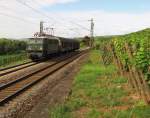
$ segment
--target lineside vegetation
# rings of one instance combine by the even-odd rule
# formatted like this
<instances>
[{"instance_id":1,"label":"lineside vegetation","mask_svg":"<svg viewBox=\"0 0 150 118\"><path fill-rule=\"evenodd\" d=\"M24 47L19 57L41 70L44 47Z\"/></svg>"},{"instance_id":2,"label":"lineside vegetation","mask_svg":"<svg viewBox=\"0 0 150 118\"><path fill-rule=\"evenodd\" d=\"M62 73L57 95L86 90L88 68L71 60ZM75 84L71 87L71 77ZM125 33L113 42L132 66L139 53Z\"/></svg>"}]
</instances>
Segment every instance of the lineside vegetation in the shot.
<instances>
[{"instance_id":1,"label":"lineside vegetation","mask_svg":"<svg viewBox=\"0 0 150 118\"><path fill-rule=\"evenodd\" d=\"M118 37L113 39L113 43L115 47L115 51L118 56L122 61L124 65L127 64L133 65L137 67L137 68L142 70L145 74L148 74L148 70L150 65L150 29L148 29L138 32L132 33L124 36ZM129 58L128 54L126 53L129 53L125 50L125 46L128 45L129 45L129 49L130 47L133 54L133 56L132 60L130 59Z\"/></svg>"},{"instance_id":2,"label":"lineside vegetation","mask_svg":"<svg viewBox=\"0 0 150 118\"><path fill-rule=\"evenodd\" d=\"M1 38L0 41L0 68L4 67L11 66L18 64L22 64L21 63L29 61L26 51L27 44L26 41L13 40L9 39Z\"/></svg>"},{"instance_id":3,"label":"lineside vegetation","mask_svg":"<svg viewBox=\"0 0 150 118\"><path fill-rule=\"evenodd\" d=\"M51 109L49 113L50 117L51 118L134 118L146 118L150 117L150 107L145 104L142 100L138 99L134 99L135 93L131 91L131 90L127 85L127 79L118 75L117 73L117 69L114 65L110 64L111 65L104 66L99 50L95 50L90 53L90 56L88 60L85 64L84 64L79 73L75 79L73 84L72 93L69 97L66 102L60 105L57 105Z\"/></svg>"},{"instance_id":4,"label":"lineside vegetation","mask_svg":"<svg viewBox=\"0 0 150 118\"><path fill-rule=\"evenodd\" d=\"M113 62L118 68L119 71L117 72L128 79L128 82L131 86L147 104L150 104L150 29L147 29L129 34L126 35L113 37L110 41L106 42L105 45L101 46L103 60L105 64L109 64L110 62L108 61L113 61Z\"/></svg>"},{"instance_id":5,"label":"lineside vegetation","mask_svg":"<svg viewBox=\"0 0 150 118\"><path fill-rule=\"evenodd\" d=\"M15 53L19 51L19 52L22 51L26 50L27 43L24 41L14 40L2 38L1 40L0 38L0 55L5 54L11 53Z\"/></svg>"}]
</instances>

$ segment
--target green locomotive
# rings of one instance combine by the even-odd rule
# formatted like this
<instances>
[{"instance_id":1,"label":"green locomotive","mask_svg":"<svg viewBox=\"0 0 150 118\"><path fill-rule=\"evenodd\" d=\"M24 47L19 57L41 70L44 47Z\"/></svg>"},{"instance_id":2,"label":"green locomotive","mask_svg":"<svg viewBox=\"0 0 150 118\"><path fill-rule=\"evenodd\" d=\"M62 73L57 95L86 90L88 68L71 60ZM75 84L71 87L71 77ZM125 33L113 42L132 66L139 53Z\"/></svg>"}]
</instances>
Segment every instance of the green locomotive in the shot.
<instances>
[{"instance_id":1,"label":"green locomotive","mask_svg":"<svg viewBox=\"0 0 150 118\"><path fill-rule=\"evenodd\" d=\"M80 44L78 40L65 38L52 36L41 36L43 37L39 37L31 38L29 39L27 51L28 51L30 59L34 60L44 58L50 57L50 56L63 53L68 52L74 51L79 49L80 48Z\"/></svg>"}]
</instances>

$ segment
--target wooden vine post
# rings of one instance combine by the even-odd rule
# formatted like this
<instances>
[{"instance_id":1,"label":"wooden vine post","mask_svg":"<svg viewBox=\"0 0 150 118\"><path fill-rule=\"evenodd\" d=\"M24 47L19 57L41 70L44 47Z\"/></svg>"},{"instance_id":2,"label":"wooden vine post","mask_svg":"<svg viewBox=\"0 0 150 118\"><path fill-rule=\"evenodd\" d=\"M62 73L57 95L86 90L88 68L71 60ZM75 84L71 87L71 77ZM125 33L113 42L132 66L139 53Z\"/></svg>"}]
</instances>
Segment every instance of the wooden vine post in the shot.
<instances>
[{"instance_id":1,"label":"wooden vine post","mask_svg":"<svg viewBox=\"0 0 150 118\"><path fill-rule=\"evenodd\" d=\"M135 66L131 66L130 70L132 71L133 77L134 77L136 82L137 82L136 86L137 86L140 92L139 91L140 94L147 104L149 104L150 102L150 90L146 82L143 77L143 73L140 72L142 71L137 70ZM125 46L127 50L128 55L130 60L132 60L133 56L132 52L132 48L129 46L130 45L126 43Z\"/></svg>"}]
</instances>

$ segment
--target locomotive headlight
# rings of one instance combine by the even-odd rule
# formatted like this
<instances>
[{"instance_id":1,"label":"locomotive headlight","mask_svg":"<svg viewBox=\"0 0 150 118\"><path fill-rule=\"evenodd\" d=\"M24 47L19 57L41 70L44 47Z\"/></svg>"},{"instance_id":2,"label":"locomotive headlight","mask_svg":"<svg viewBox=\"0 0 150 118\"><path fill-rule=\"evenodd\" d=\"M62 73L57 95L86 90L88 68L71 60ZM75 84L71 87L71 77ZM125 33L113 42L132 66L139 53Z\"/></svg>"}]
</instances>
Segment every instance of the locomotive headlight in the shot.
<instances>
[{"instance_id":1,"label":"locomotive headlight","mask_svg":"<svg viewBox=\"0 0 150 118\"><path fill-rule=\"evenodd\" d=\"M40 46L40 50L43 50L42 46L41 48Z\"/></svg>"}]
</instances>

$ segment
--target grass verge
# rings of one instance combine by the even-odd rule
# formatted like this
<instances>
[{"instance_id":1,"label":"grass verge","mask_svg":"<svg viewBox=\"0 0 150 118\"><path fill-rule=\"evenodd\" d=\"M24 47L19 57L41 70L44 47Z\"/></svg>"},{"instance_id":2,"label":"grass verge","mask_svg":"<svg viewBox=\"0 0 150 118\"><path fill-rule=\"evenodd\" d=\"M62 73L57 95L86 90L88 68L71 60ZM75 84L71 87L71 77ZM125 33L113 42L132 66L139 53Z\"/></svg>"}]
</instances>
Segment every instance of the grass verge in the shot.
<instances>
[{"instance_id":1,"label":"grass verge","mask_svg":"<svg viewBox=\"0 0 150 118\"><path fill-rule=\"evenodd\" d=\"M57 105L52 109L50 109L49 116L50 114L50 118L150 118L150 107L145 105L143 101L139 100L139 99L132 90L128 87L127 83L127 79L117 76L116 72L116 68L112 65L110 65L106 67L102 64L99 51L93 50L95 51L91 51L90 56L88 60L81 69L81 70L75 79L73 84L72 93L68 100L63 104L59 105Z\"/></svg>"},{"instance_id":2,"label":"grass verge","mask_svg":"<svg viewBox=\"0 0 150 118\"><path fill-rule=\"evenodd\" d=\"M0 68L12 66L15 66L13 65L24 63L30 61L28 58L27 54L24 52L18 52L20 53L10 54L4 55L0 55Z\"/></svg>"}]
</instances>

